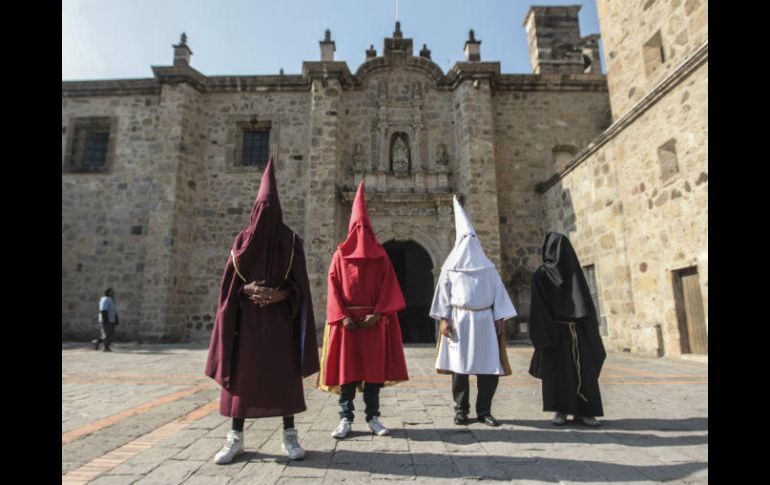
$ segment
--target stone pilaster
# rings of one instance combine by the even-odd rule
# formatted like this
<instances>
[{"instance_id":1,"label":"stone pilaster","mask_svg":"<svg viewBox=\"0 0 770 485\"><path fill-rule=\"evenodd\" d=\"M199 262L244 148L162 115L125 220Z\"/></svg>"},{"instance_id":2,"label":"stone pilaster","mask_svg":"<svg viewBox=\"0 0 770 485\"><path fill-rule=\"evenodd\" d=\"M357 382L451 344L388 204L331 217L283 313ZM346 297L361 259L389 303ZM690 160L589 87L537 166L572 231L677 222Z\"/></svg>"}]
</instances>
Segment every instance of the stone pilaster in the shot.
<instances>
[{"instance_id":1,"label":"stone pilaster","mask_svg":"<svg viewBox=\"0 0 770 485\"><path fill-rule=\"evenodd\" d=\"M332 255L339 241L337 239L338 227L340 223L337 198L337 184L339 176L338 122L340 101L342 94L342 87L337 79L319 79L313 78L311 90L310 127L310 151L308 167L309 172L306 202L305 239L305 249L317 327L321 328L325 322L327 274Z\"/></svg>"},{"instance_id":2,"label":"stone pilaster","mask_svg":"<svg viewBox=\"0 0 770 485\"><path fill-rule=\"evenodd\" d=\"M471 219L487 255L500 268L500 233L494 147L494 117L492 101L491 81L499 65L495 63L490 63L486 72L478 70L461 81L454 91L455 115L455 130L457 146L458 168L456 184L464 198L464 207ZM458 64L454 70L464 77L462 64ZM474 62L477 66L483 64Z\"/></svg>"}]
</instances>

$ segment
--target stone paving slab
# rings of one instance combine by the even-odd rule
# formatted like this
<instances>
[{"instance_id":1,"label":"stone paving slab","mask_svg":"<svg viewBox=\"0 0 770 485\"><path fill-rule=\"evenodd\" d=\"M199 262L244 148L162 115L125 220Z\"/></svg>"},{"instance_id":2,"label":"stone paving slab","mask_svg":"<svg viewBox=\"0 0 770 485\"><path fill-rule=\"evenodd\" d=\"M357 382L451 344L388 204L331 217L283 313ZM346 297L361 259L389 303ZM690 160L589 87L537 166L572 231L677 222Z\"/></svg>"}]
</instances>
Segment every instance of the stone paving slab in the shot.
<instances>
[{"instance_id":1,"label":"stone paving slab","mask_svg":"<svg viewBox=\"0 0 770 485\"><path fill-rule=\"evenodd\" d=\"M414 344L405 347L411 381L381 390L381 421L393 431L390 437L372 436L362 419L362 396L356 395L357 418L350 438L338 441L329 436L339 420L336 396L316 390L314 375L304 381L308 410L294 419L308 457L291 463L281 450L281 418L247 420L244 432L246 452L229 465L215 465L212 458L222 445L231 421L218 413L219 387L201 373L208 349L202 344L115 344L113 353L95 352L86 343L62 343L62 483L197 485L328 483L475 483L482 480L522 483L708 483L708 363L685 359L651 359L622 354L609 354L600 382L605 412L600 429L591 429L572 423L560 428L549 423L550 414L541 411L540 382L527 374L532 348L510 344L507 351L514 375L501 378L492 411L503 426L494 429L479 423L455 426L450 377L434 373L435 346ZM471 394L475 394L475 378L471 378Z\"/></svg>"}]
</instances>

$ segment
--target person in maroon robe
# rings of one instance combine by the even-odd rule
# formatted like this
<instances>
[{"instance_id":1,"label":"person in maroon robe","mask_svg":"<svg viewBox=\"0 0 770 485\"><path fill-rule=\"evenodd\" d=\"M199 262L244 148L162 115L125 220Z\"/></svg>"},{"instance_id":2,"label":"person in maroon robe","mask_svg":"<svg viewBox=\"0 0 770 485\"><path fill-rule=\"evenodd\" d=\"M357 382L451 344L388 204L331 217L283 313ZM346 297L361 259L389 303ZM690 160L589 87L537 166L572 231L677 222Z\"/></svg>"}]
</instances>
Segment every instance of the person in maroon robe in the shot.
<instances>
[{"instance_id":1,"label":"person in maroon robe","mask_svg":"<svg viewBox=\"0 0 770 485\"><path fill-rule=\"evenodd\" d=\"M226 444L215 457L216 464L227 463L243 451L243 425L246 418L282 416L284 425L282 449L293 459L304 458L293 423L295 414L306 410L302 379L320 370L313 309L302 241L283 221L272 160L266 166L248 226L237 235L228 259L222 280L216 316L204 373L221 385L220 414L233 418L232 429L227 435Z\"/></svg>"}]
</instances>

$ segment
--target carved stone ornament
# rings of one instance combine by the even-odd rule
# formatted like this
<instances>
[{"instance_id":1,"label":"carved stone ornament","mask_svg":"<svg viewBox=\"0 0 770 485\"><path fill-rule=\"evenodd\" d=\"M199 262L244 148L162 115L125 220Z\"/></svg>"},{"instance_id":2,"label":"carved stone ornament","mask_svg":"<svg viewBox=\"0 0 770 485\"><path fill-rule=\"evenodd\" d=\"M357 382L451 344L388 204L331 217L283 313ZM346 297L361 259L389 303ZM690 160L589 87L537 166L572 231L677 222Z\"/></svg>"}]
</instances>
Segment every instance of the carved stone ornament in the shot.
<instances>
[{"instance_id":1,"label":"carved stone ornament","mask_svg":"<svg viewBox=\"0 0 770 485\"><path fill-rule=\"evenodd\" d=\"M392 171L396 174L406 174L409 172L410 164L410 158L409 147L406 141L406 135L402 133L398 133L394 138L392 142L391 149Z\"/></svg>"}]
</instances>

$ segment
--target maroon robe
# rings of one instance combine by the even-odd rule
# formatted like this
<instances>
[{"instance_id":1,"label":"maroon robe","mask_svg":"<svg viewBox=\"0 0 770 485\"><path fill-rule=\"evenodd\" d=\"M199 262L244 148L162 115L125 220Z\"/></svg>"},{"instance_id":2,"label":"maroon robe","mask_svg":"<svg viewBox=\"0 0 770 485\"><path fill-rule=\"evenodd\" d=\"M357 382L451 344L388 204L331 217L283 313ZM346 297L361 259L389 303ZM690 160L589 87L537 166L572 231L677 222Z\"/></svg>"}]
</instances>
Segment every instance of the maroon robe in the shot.
<instances>
[{"instance_id":1,"label":"maroon robe","mask_svg":"<svg viewBox=\"0 0 770 485\"><path fill-rule=\"evenodd\" d=\"M204 373L222 386L220 409L222 416L248 418L291 415L306 410L302 379L318 371L319 361L313 311L302 241L282 220L282 215L271 159L266 167L248 227L238 234L227 262L221 285L218 308ZM249 300L242 292L243 286L252 281L264 281L263 286L290 290L290 296L286 300L260 307Z\"/></svg>"}]
</instances>

